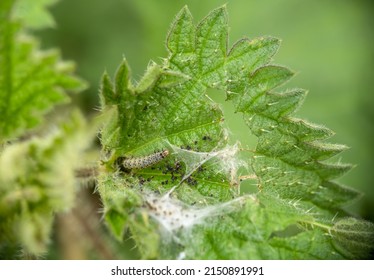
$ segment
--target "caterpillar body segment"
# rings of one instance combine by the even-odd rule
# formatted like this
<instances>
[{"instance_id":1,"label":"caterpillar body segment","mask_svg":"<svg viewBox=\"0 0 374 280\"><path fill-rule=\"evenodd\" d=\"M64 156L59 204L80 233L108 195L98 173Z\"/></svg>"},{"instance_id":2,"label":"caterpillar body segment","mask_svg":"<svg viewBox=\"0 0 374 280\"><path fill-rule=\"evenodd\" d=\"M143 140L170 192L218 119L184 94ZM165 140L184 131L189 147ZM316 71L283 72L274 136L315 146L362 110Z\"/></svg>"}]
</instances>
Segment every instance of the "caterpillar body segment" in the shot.
<instances>
[{"instance_id":1,"label":"caterpillar body segment","mask_svg":"<svg viewBox=\"0 0 374 280\"><path fill-rule=\"evenodd\" d=\"M128 158L124 158L122 161L122 167L129 170L134 169L142 169L150 166L155 164L159 162L169 155L169 151L167 150L162 150L164 151L152 153L154 154L141 157Z\"/></svg>"}]
</instances>

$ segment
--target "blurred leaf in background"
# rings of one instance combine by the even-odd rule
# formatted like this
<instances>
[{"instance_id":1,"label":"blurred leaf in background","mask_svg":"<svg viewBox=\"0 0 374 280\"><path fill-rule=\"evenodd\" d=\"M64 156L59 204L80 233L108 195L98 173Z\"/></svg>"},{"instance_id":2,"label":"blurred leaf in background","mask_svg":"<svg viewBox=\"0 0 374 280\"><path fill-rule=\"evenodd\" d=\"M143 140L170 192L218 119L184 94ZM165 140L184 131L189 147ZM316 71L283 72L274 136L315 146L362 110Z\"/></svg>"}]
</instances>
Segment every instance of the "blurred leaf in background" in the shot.
<instances>
[{"instance_id":1,"label":"blurred leaf in background","mask_svg":"<svg viewBox=\"0 0 374 280\"><path fill-rule=\"evenodd\" d=\"M76 100L91 114L98 103L98 85L104 69L113 74L118 61L125 55L132 67L135 78L140 78L150 59L157 60L166 55L164 44L165 35L174 16L184 5L188 5L197 22L212 9L226 3L230 14L231 43L245 35L252 37L271 35L282 39L283 45L280 52L275 58L276 63L289 66L299 73L286 87L292 87L297 85L310 90L304 105L299 112L299 116L328 126L336 132L333 142L345 143L352 148L342 155L345 161L359 165L340 181L356 188L365 193L365 197L350 208L352 212L374 221L374 177L371 169L374 164L372 139L374 135L373 121L374 117L373 109L374 99L373 92L372 68L374 64L373 3L368 0L353 1L345 0L333 0L329 1L317 0L300 1L296 0L272 0L258 1L252 0L216 1L120 0L107 1L73 0L64 0L51 8L56 22L56 28L40 32L45 46L60 46L64 57L77 61L78 73L91 84L91 89ZM223 108L233 119L227 119L234 138L239 138L244 143L250 146L254 143L240 134L243 123L240 116L235 116L231 107L225 104Z\"/></svg>"}]
</instances>

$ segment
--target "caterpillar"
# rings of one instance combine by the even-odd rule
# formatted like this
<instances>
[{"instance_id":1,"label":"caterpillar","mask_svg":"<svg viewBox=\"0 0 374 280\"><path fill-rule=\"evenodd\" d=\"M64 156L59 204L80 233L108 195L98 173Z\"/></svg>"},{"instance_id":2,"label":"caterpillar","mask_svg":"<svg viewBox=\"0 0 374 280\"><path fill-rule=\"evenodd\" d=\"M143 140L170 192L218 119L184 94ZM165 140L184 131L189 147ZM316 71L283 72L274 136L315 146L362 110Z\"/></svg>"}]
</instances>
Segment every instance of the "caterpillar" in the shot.
<instances>
[{"instance_id":1,"label":"caterpillar","mask_svg":"<svg viewBox=\"0 0 374 280\"><path fill-rule=\"evenodd\" d=\"M150 155L134 158L124 158L122 161L122 167L129 170L130 169L140 169L148 167L157 163L169 155L169 151L168 150L164 150L160 152L156 152Z\"/></svg>"}]
</instances>

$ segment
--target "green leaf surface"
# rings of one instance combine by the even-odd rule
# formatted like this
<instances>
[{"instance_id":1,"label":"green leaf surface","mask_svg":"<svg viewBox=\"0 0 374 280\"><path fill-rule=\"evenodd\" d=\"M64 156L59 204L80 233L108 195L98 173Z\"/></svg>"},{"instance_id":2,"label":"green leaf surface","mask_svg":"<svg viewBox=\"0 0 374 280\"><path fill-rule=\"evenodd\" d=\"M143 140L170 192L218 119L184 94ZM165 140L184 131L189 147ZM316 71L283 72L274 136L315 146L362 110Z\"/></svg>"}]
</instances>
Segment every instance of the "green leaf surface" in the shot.
<instances>
[{"instance_id":1,"label":"green leaf surface","mask_svg":"<svg viewBox=\"0 0 374 280\"><path fill-rule=\"evenodd\" d=\"M169 54L161 65L151 62L139 83L132 80L129 66L124 59L112 80L104 72L101 88L102 113L108 117L101 131L101 140L103 147L103 162L98 188L103 199L105 219L116 238L122 239L126 230L130 231L143 258L231 259L327 259L364 258L370 249L368 238L356 246L350 245L345 230L349 225L343 224L346 214L343 208L346 204L359 196L358 192L332 181L351 169L351 165L334 162L334 156L347 148L343 145L331 144L324 141L334 134L327 128L298 119L293 116L305 98L307 91L300 89L276 90L294 76L293 72L285 67L272 64L272 58L279 49L280 40L269 37L240 40L230 48L228 44L228 23L226 7L224 6L214 10L196 26L187 7L183 8L176 17L168 34L166 44ZM209 88L221 89L248 126L248 133L258 137L258 143L251 156L238 145L228 145L229 132L225 125L223 111L205 94ZM247 196L240 193L240 181L244 178L253 178L258 186L258 192ZM362 224L357 220L350 218L355 227L363 230L351 234L358 238L372 232L371 224ZM336 242L344 244L341 250ZM350 256L344 250L353 251ZM249 168L254 173L248 176Z\"/></svg>"},{"instance_id":2,"label":"green leaf surface","mask_svg":"<svg viewBox=\"0 0 374 280\"><path fill-rule=\"evenodd\" d=\"M334 243L342 254L349 258L356 259L365 258L369 259L373 257L374 247L374 225L366 221L359 220L352 218L346 218L338 221L332 228L331 233L334 237Z\"/></svg>"},{"instance_id":3,"label":"green leaf surface","mask_svg":"<svg viewBox=\"0 0 374 280\"><path fill-rule=\"evenodd\" d=\"M34 127L40 123L41 116L55 105L67 102L69 99L65 91L75 91L82 90L85 86L83 82L72 75L74 68L73 63L60 61L60 54L56 51L41 51L39 48L39 43L33 38L22 33L20 29L20 24L12 19L12 10L13 1L5 1L1 8L0 29L0 109L2 117L0 121L0 142L17 137L23 133L28 129Z\"/></svg>"}]
</instances>

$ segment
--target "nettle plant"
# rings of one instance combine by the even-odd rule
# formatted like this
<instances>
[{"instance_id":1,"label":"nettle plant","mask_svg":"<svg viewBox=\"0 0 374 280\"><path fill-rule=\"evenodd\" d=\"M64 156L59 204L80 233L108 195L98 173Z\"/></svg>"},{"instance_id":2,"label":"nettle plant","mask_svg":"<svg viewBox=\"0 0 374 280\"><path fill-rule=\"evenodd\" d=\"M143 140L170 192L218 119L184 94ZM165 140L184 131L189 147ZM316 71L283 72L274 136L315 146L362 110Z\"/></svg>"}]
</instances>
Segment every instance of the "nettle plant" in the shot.
<instances>
[{"instance_id":1,"label":"nettle plant","mask_svg":"<svg viewBox=\"0 0 374 280\"><path fill-rule=\"evenodd\" d=\"M57 53L40 51L34 39L25 36L26 21L20 21L12 0L7 0L0 3L0 134L1 144L0 167L0 254L2 258L10 258L21 249L37 256L46 251L55 214L72 208L79 180L77 174L94 177L96 188L102 200L104 221L115 239L123 241L125 234L131 235L142 258L153 259L336 259L369 258L374 244L374 227L371 223L349 216L342 207L357 197L360 193L333 181L352 167L335 162L331 158L347 148L343 145L330 144L323 141L334 134L329 129L293 117L294 113L305 98L306 91L302 89L276 90L294 75L290 69L271 63L280 45L279 39L268 37L241 40L228 48L228 20L225 6L214 10L195 27L187 6L179 12L167 37L166 45L169 55L159 64L151 61L141 81L133 82L127 60L122 61L113 79L104 72L100 91L101 109L100 126L87 124L82 115L75 112L50 128L41 117L44 112L67 100L66 90L81 90L84 83L72 75L71 64L62 63ZM243 149L239 143L229 137L230 133L219 105L206 96L206 91L211 88L220 90L234 106L238 118L243 116L249 135L255 135L259 141L254 149ZM101 159L93 169L86 171L81 159L95 136L95 128L101 142ZM257 192L244 194L240 190L241 182L248 179L258 186Z\"/></svg>"}]
</instances>

